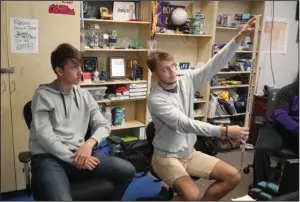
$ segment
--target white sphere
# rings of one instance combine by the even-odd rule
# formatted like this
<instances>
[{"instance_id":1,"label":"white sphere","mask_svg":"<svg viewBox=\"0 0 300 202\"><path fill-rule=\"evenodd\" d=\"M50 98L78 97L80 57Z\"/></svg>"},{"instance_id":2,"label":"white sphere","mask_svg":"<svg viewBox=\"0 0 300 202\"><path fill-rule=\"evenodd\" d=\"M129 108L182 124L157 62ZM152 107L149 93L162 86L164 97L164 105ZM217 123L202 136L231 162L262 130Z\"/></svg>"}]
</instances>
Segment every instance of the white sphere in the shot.
<instances>
[{"instance_id":1,"label":"white sphere","mask_svg":"<svg viewBox=\"0 0 300 202\"><path fill-rule=\"evenodd\" d=\"M182 25L187 21L188 15L185 9L181 8L178 8L174 9L171 15L171 19L174 25Z\"/></svg>"}]
</instances>

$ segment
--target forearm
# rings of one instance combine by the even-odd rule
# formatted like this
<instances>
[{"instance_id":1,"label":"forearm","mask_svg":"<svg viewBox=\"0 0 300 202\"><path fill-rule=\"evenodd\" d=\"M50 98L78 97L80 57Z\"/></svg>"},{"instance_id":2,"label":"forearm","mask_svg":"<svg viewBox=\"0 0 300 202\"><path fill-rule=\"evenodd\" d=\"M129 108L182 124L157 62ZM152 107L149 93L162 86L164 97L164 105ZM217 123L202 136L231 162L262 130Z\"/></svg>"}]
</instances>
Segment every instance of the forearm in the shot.
<instances>
[{"instance_id":1,"label":"forearm","mask_svg":"<svg viewBox=\"0 0 300 202\"><path fill-rule=\"evenodd\" d=\"M225 67L235 54L238 49L240 45L240 43L236 43L234 38L233 39L208 61L204 66L200 68L190 72L187 76L192 78L186 78L193 81L194 87L196 89L198 89L201 84L210 81L221 69Z\"/></svg>"},{"instance_id":2,"label":"forearm","mask_svg":"<svg viewBox=\"0 0 300 202\"><path fill-rule=\"evenodd\" d=\"M299 123L298 123L291 118L285 110L281 109L278 109L274 111L271 117L275 124L284 127L285 129L286 130L294 134L299 134Z\"/></svg>"},{"instance_id":3,"label":"forearm","mask_svg":"<svg viewBox=\"0 0 300 202\"><path fill-rule=\"evenodd\" d=\"M234 40L237 44L241 44L244 39L245 39L245 35L244 35L240 33L239 33L233 38Z\"/></svg>"},{"instance_id":4,"label":"forearm","mask_svg":"<svg viewBox=\"0 0 300 202\"><path fill-rule=\"evenodd\" d=\"M67 146L65 145L55 137L55 134L47 133L38 133L36 136L36 138L39 144L43 147L46 152L55 156L60 159L69 163L72 163L72 160L73 152L69 150Z\"/></svg>"},{"instance_id":5,"label":"forearm","mask_svg":"<svg viewBox=\"0 0 300 202\"><path fill-rule=\"evenodd\" d=\"M221 136L224 132L222 127L220 126L216 126L208 123L195 120L189 118L187 121L179 120L177 129L182 132L191 133L196 134L200 136L206 136L210 137L215 136Z\"/></svg>"}]
</instances>

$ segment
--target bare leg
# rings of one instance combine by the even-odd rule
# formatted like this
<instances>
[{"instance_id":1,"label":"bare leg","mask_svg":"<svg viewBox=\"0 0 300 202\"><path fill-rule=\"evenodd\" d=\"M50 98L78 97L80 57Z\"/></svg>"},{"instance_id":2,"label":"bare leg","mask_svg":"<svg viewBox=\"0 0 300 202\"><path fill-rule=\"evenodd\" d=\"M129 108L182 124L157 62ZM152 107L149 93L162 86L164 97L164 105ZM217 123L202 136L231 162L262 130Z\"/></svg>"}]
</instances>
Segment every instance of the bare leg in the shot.
<instances>
[{"instance_id":1,"label":"bare leg","mask_svg":"<svg viewBox=\"0 0 300 202\"><path fill-rule=\"evenodd\" d=\"M217 180L216 181L216 182L211 185L206 191L204 195L201 200L204 201L214 201L219 200L229 193L232 190L239 184L241 177L241 176L237 169L228 164L223 161L220 160L215 166L212 171L209 178Z\"/></svg>"},{"instance_id":2,"label":"bare leg","mask_svg":"<svg viewBox=\"0 0 300 202\"><path fill-rule=\"evenodd\" d=\"M188 201L199 201L201 197L200 191L198 187L192 179L188 176L184 176L175 180L174 185L173 183L173 188L176 192L179 195L176 195L173 199L173 200Z\"/></svg>"}]
</instances>

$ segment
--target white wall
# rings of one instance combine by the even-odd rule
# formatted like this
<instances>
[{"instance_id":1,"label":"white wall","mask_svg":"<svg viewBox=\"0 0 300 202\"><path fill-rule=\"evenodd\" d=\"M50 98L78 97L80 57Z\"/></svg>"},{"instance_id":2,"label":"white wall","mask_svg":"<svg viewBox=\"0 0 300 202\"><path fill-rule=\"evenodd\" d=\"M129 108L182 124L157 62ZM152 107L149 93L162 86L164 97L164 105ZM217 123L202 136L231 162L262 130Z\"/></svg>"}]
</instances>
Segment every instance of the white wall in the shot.
<instances>
[{"instance_id":1,"label":"white wall","mask_svg":"<svg viewBox=\"0 0 300 202\"><path fill-rule=\"evenodd\" d=\"M272 65L274 73L275 78L276 88L282 87L290 83L295 79L298 72L299 67L298 60L299 56L298 47L299 44L296 43L297 31L299 22L295 20L296 11L296 7L297 1L266 1L265 12L265 16L272 16L272 3L274 3L274 17L283 18L289 21L289 25L287 45L287 50L285 54L281 54L275 53L272 54ZM258 83L257 94L262 93L263 87L265 85L274 86L272 76L271 74L270 57L269 53L262 53L260 56L260 62L259 60L260 68L260 73Z\"/></svg>"}]
</instances>

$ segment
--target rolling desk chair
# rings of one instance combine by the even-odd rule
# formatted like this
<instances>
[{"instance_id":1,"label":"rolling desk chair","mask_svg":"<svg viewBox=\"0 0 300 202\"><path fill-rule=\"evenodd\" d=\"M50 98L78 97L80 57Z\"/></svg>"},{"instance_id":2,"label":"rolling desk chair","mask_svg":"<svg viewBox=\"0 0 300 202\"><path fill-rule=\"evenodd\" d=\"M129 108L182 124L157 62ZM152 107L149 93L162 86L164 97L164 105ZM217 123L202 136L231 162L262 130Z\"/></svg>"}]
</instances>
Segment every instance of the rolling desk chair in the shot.
<instances>
[{"instance_id":1,"label":"rolling desk chair","mask_svg":"<svg viewBox=\"0 0 300 202\"><path fill-rule=\"evenodd\" d=\"M263 138L266 136L264 134L272 133L276 132L274 128L267 123L268 118L274 109L275 102L277 98L277 94L279 90L280 89L270 89L269 92L268 98L267 111L264 122L264 126L259 130L259 135L257 141L258 142L264 142ZM300 155L286 148L284 148L276 152L274 156L278 158L279 158L279 162L277 166L279 169L282 167L283 162L287 160L288 159L298 159ZM250 173L250 168L253 168L253 166L254 165L250 164L243 169L243 172L246 174Z\"/></svg>"},{"instance_id":2,"label":"rolling desk chair","mask_svg":"<svg viewBox=\"0 0 300 202\"><path fill-rule=\"evenodd\" d=\"M75 181L70 182L71 189L71 193L73 200L78 201L76 200L85 201L92 201L111 200L114 193L114 186L113 182L107 179L102 179L96 178L98 179L89 179L82 181ZM44 201L48 199L43 198L42 194L37 193L36 194L34 190L31 190L31 178L29 162L30 162L32 156L29 151L19 153L19 161L24 164L24 171L26 182L26 189L29 197L32 191L35 200L42 200ZM29 129L31 124L32 119L31 106L31 101L29 101L24 107L23 112L23 116ZM85 139L89 138L91 134L90 128L88 130Z\"/></svg>"}]
</instances>

